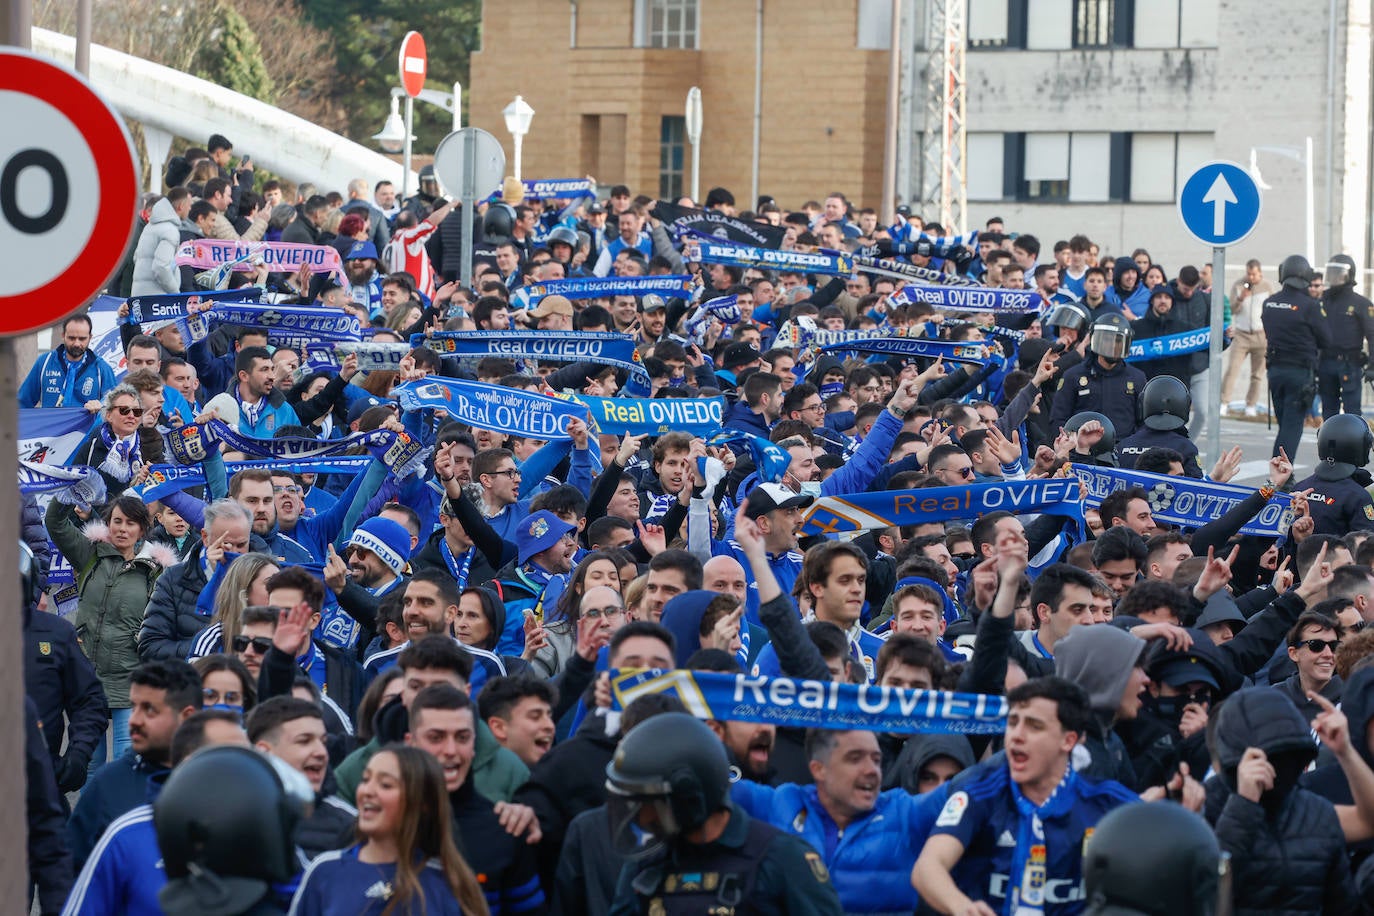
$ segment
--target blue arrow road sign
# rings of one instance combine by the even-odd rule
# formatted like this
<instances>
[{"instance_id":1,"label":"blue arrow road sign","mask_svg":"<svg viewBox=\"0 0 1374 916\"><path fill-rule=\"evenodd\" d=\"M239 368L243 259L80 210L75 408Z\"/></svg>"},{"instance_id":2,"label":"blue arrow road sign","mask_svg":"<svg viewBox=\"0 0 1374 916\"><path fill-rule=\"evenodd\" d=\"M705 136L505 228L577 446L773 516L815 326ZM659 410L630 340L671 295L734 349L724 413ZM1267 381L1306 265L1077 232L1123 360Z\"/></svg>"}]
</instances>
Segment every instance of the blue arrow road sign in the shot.
<instances>
[{"instance_id":1,"label":"blue arrow road sign","mask_svg":"<svg viewBox=\"0 0 1374 916\"><path fill-rule=\"evenodd\" d=\"M1214 161L1200 166L1184 182L1178 201L1179 214L1188 232L1201 242L1212 247L1232 245L1248 236L1257 224L1261 208L1261 197L1255 181L1239 164L1227 161Z\"/></svg>"}]
</instances>

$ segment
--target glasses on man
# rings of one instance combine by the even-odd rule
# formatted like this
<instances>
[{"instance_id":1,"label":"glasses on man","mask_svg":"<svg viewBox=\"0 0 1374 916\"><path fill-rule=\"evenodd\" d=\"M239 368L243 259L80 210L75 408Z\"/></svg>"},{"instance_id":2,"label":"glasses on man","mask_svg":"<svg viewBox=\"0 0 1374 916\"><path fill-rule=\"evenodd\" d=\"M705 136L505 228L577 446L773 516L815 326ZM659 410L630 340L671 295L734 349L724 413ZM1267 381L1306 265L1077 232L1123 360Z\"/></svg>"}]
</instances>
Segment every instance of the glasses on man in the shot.
<instances>
[{"instance_id":1,"label":"glasses on man","mask_svg":"<svg viewBox=\"0 0 1374 916\"><path fill-rule=\"evenodd\" d=\"M272 638L264 637L256 637L250 638L243 635L233 637L232 644L233 652L240 653L246 652L251 647L256 655L265 655L273 644Z\"/></svg>"},{"instance_id":2,"label":"glasses on man","mask_svg":"<svg viewBox=\"0 0 1374 916\"><path fill-rule=\"evenodd\" d=\"M1313 638L1299 641L1298 646L1304 646L1314 653L1319 654L1325 649L1330 649L1333 653L1340 647L1341 643L1340 639L1327 640L1317 639Z\"/></svg>"},{"instance_id":3,"label":"glasses on man","mask_svg":"<svg viewBox=\"0 0 1374 916\"><path fill-rule=\"evenodd\" d=\"M609 606L602 608L581 608L578 615L583 618L597 620L619 616L625 613L624 608L617 606Z\"/></svg>"},{"instance_id":4,"label":"glasses on man","mask_svg":"<svg viewBox=\"0 0 1374 916\"><path fill-rule=\"evenodd\" d=\"M517 468L511 468L503 470L497 470L490 473L494 476L505 476L512 480L514 480L521 477L521 471Z\"/></svg>"},{"instance_id":5,"label":"glasses on man","mask_svg":"<svg viewBox=\"0 0 1374 916\"><path fill-rule=\"evenodd\" d=\"M279 495L284 493L295 496L302 496L304 491L302 487L298 485L289 485L283 486L273 485L273 493Z\"/></svg>"},{"instance_id":6,"label":"glasses on man","mask_svg":"<svg viewBox=\"0 0 1374 916\"><path fill-rule=\"evenodd\" d=\"M945 468L939 469L939 472L946 472L955 474L963 479L971 479L975 473L970 465L958 468Z\"/></svg>"},{"instance_id":7,"label":"glasses on man","mask_svg":"<svg viewBox=\"0 0 1374 916\"><path fill-rule=\"evenodd\" d=\"M140 406L137 407L124 405L126 406L117 406L112 409L122 416L128 417L129 416L140 417L144 415L145 409Z\"/></svg>"}]
</instances>

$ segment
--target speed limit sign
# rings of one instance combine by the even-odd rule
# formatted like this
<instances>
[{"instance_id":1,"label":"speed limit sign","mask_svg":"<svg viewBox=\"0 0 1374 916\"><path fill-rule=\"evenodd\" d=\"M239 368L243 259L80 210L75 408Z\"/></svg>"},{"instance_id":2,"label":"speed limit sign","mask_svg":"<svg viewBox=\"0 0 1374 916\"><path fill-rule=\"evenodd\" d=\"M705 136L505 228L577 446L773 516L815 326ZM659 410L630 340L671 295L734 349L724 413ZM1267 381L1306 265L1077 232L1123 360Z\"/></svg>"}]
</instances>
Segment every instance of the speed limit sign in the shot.
<instances>
[{"instance_id":1,"label":"speed limit sign","mask_svg":"<svg viewBox=\"0 0 1374 916\"><path fill-rule=\"evenodd\" d=\"M20 49L0 48L0 122L7 126L0 134L0 251L5 252L5 267L0 272L0 335L17 335L48 326L80 308L106 285L121 265L133 233L138 194L138 173L130 140L121 118L74 72Z\"/></svg>"}]
</instances>

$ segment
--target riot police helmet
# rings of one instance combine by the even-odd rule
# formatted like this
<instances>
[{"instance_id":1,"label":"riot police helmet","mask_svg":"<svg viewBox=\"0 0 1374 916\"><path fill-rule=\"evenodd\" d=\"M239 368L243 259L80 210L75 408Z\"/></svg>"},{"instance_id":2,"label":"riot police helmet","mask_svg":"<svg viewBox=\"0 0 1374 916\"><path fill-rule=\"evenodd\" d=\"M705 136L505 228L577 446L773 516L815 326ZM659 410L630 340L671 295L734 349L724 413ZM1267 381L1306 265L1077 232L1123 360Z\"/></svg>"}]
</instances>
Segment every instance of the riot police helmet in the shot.
<instances>
[{"instance_id":1,"label":"riot police helmet","mask_svg":"<svg viewBox=\"0 0 1374 916\"><path fill-rule=\"evenodd\" d=\"M618 851L632 859L645 859L705 824L710 815L727 805L730 781L729 764L722 743L705 723L686 713L670 712L656 715L633 728L620 742L606 770L607 808L611 823L611 837Z\"/></svg>"},{"instance_id":2,"label":"riot police helmet","mask_svg":"<svg viewBox=\"0 0 1374 916\"><path fill-rule=\"evenodd\" d=\"M1042 326L1048 328L1054 328L1060 331L1067 330L1077 332L1081 338L1091 323L1091 316L1087 308L1077 302L1069 302L1055 305L1045 317L1042 322Z\"/></svg>"},{"instance_id":3,"label":"riot police helmet","mask_svg":"<svg viewBox=\"0 0 1374 916\"><path fill-rule=\"evenodd\" d=\"M1106 360L1121 361L1129 354L1134 335L1130 323L1120 312L1110 312L1095 319L1091 326L1088 346L1093 353Z\"/></svg>"},{"instance_id":4,"label":"riot police helmet","mask_svg":"<svg viewBox=\"0 0 1374 916\"><path fill-rule=\"evenodd\" d=\"M1188 385L1173 376L1161 375L1148 381L1142 391L1139 402L1141 421L1146 428L1162 431L1177 430L1187 425L1192 404Z\"/></svg>"},{"instance_id":5,"label":"riot police helmet","mask_svg":"<svg viewBox=\"0 0 1374 916\"><path fill-rule=\"evenodd\" d=\"M1077 433L1081 427L1091 421L1097 421L1102 425L1104 433L1100 441L1088 449L1088 453L1094 457L1110 454L1114 452L1116 447L1116 433L1114 425L1110 418L1100 412L1092 411L1080 411L1069 418L1063 425L1063 431L1071 433Z\"/></svg>"},{"instance_id":6,"label":"riot police helmet","mask_svg":"<svg viewBox=\"0 0 1374 916\"><path fill-rule=\"evenodd\" d=\"M489 206L483 218L482 230L483 238L490 243L499 243L507 240L512 236L516 220L515 211L509 204L497 201Z\"/></svg>"},{"instance_id":7,"label":"riot police helmet","mask_svg":"<svg viewBox=\"0 0 1374 916\"><path fill-rule=\"evenodd\" d=\"M437 198L440 192L438 179L433 164L423 166L418 173L419 183L419 192L422 197L431 198Z\"/></svg>"},{"instance_id":8,"label":"riot police helmet","mask_svg":"<svg viewBox=\"0 0 1374 916\"><path fill-rule=\"evenodd\" d=\"M247 911L267 893L271 884L289 881L300 871L293 835L314 796L304 776L278 760L244 747L220 746L198 751L174 769L153 806L153 822L168 882L158 899L168 916L226 916Z\"/></svg>"},{"instance_id":9,"label":"riot police helmet","mask_svg":"<svg viewBox=\"0 0 1374 916\"><path fill-rule=\"evenodd\" d=\"M1082 866L1088 916L1212 916L1223 893L1229 898L1229 857L1222 852L1214 834L1203 818L1172 802L1120 806L1101 820L1086 843Z\"/></svg>"},{"instance_id":10,"label":"riot police helmet","mask_svg":"<svg viewBox=\"0 0 1374 916\"><path fill-rule=\"evenodd\" d=\"M1365 467L1368 463L1374 438L1367 421L1361 415L1342 413L1325 420L1318 432L1317 452L1319 461L1315 471L1316 476L1324 480L1341 480L1350 477L1357 469Z\"/></svg>"},{"instance_id":11,"label":"riot police helmet","mask_svg":"<svg viewBox=\"0 0 1374 916\"><path fill-rule=\"evenodd\" d=\"M571 251L577 251L579 241L577 232L568 226L559 225L550 232L545 241L546 246L551 252L553 244L560 243L568 245Z\"/></svg>"},{"instance_id":12,"label":"riot police helmet","mask_svg":"<svg viewBox=\"0 0 1374 916\"><path fill-rule=\"evenodd\" d=\"M1309 285L1312 278L1312 269L1308 259L1301 255L1296 254L1286 257L1279 265L1279 280L1283 286L1305 291Z\"/></svg>"},{"instance_id":13,"label":"riot police helmet","mask_svg":"<svg viewBox=\"0 0 1374 916\"><path fill-rule=\"evenodd\" d=\"M1330 257L1324 267L1324 285L1328 290L1346 286L1353 287L1356 282L1356 270L1353 258L1344 254L1337 254Z\"/></svg>"}]
</instances>

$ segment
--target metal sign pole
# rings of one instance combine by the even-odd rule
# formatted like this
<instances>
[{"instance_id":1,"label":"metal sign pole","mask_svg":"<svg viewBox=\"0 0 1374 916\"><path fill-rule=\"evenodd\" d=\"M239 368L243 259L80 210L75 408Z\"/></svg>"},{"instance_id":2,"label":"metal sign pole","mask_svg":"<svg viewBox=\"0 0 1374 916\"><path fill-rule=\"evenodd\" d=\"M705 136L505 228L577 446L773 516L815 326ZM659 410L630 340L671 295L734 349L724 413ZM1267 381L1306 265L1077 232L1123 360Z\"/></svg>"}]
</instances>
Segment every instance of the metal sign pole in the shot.
<instances>
[{"instance_id":1,"label":"metal sign pole","mask_svg":"<svg viewBox=\"0 0 1374 916\"><path fill-rule=\"evenodd\" d=\"M462 206L462 217L465 221L462 227L461 280L465 287L471 288L473 277L473 255L475 243L475 217L477 202L477 133L470 131L463 135L464 158L461 190ZM516 141L518 151L519 137Z\"/></svg>"},{"instance_id":2,"label":"metal sign pole","mask_svg":"<svg viewBox=\"0 0 1374 916\"><path fill-rule=\"evenodd\" d=\"M1225 268L1225 246L1214 246L1212 250L1212 283L1210 337L1209 342L1209 364L1207 380L1207 459L1209 464L1217 461L1222 453L1220 423L1220 414L1222 391L1223 316L1226 291Z\"/></svg>"},{"instance_id":3,"label":"metal sign pole","mask_svg":"<svg viewBox=\"0 0 1374 916\"><path fill-rule=\"evenodd\" d=\"M405 100L404 119L404 132L402 198L403 203L409 195L409 182L412 166L412 136L414 99L408 95Z\"/></svg>"}]
</instances>

